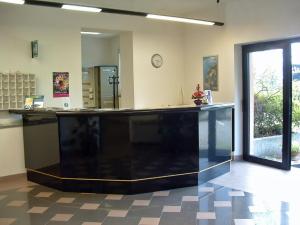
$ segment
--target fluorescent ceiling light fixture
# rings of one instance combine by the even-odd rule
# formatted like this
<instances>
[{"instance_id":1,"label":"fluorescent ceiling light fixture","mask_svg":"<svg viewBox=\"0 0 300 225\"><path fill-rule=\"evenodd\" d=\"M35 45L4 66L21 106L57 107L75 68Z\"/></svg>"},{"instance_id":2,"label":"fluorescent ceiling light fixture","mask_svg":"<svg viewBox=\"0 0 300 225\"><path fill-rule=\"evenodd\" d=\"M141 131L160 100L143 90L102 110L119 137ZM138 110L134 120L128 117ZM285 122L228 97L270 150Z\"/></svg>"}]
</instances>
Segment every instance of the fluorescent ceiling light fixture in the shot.
<instances>
[{"instance_id":1,"label":"fluorescent ceiling light fixture","mask_svg":"<svg viewBox=\"0 0 300 225\"><path fill-rule=\"evenodd\" d=\"M7 3L16 4L20 4L21 5L25 3L25 0L0 0L0 2Z\"/></svg>"},{"instance_id":2,"label":"fluorescent ceiling light fixture","mask_svg":"<svg viewBox=\"0 0 300 225\"><path fill-rule=\"evenodd\" d=\"M84 6L72 5L65 4L60 8L70 10L80 11L89 12L93 12L97 13L102 11L102 9L101 8L89 7Z\"/></svg>"},{"instance_id":3,"label":"fluorescent ceiling light fixture","mask_svg":"<svg viewBox=\"0 0 300 225\"><path fill-rule=\"evenodd\" d=\"M206 21L193 19L183 18L170 16L166 16L151 14L147 14L146 18L161 20L171 21L178 22L187 23L196 24L205 25L209 25L211 26L216 24L213 22Z\"/></svg>"},{"instance_id":4,"label":"fluorescent ceiling light fixture","mask_svg":"<svg viewBox=\"0 0 300 225\"><path fill-rule=\"evenodd\" d=\"M81 31L81 34L94 35L99 35L102 33L97 32L93 32Z\"/></svg>"}]
</instances>

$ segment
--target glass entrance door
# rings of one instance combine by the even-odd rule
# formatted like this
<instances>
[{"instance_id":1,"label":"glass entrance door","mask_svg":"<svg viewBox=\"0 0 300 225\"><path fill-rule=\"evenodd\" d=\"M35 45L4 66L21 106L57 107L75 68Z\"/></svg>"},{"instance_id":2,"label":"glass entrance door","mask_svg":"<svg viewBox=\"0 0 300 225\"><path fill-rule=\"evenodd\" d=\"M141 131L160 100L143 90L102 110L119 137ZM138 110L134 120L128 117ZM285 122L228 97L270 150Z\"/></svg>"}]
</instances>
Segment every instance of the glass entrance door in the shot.
<instances>
[{"instance_id":1,"label":"glass entrance door","mask_svg":"<svg viewBox=\"0 0 300 225\"><path fill-rule=\"evenodd\" d=\"M291 164L299 168L300 166L300 42L294 42L291 44L292 66L292 134L291 155Z\"/></svg>"},{"instance_id":2,"label":"glass entrance door","mask_svg":"<svg viewBox=\"0 0 300 225\"><path fill-rule=\"evenodd\" d=\"M255 162L283 169L290 169L290 152L291 141L290 132L290 105L291 83L290 72L288 72L290 61L287 57L290 53L288 45L283 42L272 42L274 43L251 45L243 47L244 91L244 131L245 135L244 144L244 159Z\"/></svg>"}]
</instances>

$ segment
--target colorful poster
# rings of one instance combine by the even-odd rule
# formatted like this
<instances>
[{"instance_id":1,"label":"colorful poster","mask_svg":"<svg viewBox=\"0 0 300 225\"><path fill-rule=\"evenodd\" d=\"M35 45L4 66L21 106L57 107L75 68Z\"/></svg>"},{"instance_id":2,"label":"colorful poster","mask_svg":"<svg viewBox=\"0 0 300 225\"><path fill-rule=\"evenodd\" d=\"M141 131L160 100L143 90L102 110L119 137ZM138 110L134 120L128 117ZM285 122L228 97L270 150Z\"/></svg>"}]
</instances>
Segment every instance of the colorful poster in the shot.
<instances>
[{"instance_id":1,"label":"colorful poster","mask_svg":"<svg viewBox=\"0 0 300 225\"><path fill-rule=\"evenodd\" d=\"M67 72L53 72L53 97L69 97L69 73Z\"/></svg>"},{"instance_id":2,"label":"colorful poster","mask_svg":"<svg viewBox=\"0 0 300 225\"><path fill-rule=\"evenodd\" d=\"M218 82L218 56L211 56L207 57L203 57L203 82L204 90L218 91L219 87Z\"/></svg>"}]
</instances>

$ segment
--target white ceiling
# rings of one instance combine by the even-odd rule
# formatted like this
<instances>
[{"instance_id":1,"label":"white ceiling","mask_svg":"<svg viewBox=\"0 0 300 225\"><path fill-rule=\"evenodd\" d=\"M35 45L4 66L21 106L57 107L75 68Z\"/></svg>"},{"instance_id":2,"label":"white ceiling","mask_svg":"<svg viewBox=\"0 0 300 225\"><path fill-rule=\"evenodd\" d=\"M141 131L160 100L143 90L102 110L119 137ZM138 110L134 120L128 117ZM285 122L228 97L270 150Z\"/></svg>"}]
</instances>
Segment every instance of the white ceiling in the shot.
<instances>
[{"instance_id":1,"label":"white ceiling","mask_svg":"<svg viewBox=\"0 0 300 225\"><path fill-rule=\"evenodd\" d=\"M91 6L102 7L135 11L145 12L152 13L183 16L183 15L187 16L191 12L203 11L206 8L219 7L216 0L47 0L50 1L57 2L70 3ZM220 4L221 4L230 0L220 0Z\"/></svg>"}]
</instances>

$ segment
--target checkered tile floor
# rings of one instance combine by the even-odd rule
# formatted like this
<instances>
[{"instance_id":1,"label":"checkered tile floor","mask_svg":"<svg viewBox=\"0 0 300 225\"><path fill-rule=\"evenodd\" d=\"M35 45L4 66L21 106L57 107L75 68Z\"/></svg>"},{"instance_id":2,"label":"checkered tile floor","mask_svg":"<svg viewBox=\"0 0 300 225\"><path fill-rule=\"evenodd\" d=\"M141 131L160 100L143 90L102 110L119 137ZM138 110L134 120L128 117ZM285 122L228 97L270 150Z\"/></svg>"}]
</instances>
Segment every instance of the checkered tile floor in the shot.
<instances>
[{"instance_id":1,"label":"checkered tile floor","mask_svg":"<svg viewBox=\"0 0 300 225\"><path fill-rule=\"evenodd\" d=\"M62 224L69 225L197 225L299 225L300 221L299 206L291 205L284 202L280 202L268 199L259 198L251 194L208 183L198 187L193 187L135 195L112 195L80 193L68 193L62 192L38 185L4 192L0 192L0 225L56 225Z\"/></svg>"}]
</instances>

